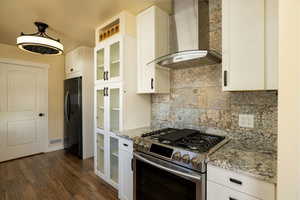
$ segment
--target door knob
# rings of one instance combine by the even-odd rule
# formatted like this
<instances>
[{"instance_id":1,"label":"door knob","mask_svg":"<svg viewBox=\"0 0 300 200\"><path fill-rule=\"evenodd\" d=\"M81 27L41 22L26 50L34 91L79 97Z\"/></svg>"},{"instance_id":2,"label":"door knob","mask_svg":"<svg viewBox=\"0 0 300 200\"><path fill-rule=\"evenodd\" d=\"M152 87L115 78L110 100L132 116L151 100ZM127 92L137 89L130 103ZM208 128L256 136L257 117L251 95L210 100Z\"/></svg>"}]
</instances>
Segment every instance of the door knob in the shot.
<instances>
[{"instance_id":1,"label":"door knob","mask_svg":"<svg viewBox=\"0 0 300 200\"><path fill-rule=\"evenodd\" d=\"M43 113L39 113L39 117L43 117L45 114Z\"/></svg>"}]
</instances>

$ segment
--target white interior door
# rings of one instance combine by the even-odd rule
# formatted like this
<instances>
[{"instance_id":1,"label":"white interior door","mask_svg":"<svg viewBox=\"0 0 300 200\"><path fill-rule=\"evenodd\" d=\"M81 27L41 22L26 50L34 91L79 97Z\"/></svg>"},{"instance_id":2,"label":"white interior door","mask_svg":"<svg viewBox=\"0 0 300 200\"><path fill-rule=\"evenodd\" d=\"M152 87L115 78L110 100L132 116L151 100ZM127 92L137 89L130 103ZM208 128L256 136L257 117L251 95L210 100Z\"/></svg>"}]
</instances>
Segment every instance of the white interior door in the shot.
<instances>
[{"instance_id":1,"label":"white interior door","mask_svg":"<svg viewBox=\"0 0 300 200\"><path fill-rule=\"evenodd\" d=\"M36 67L23 66L14 64L0 63L0 145L0 162L47 151L48 131L47 102L47 70Z\"/></svg>"}]
</instances>

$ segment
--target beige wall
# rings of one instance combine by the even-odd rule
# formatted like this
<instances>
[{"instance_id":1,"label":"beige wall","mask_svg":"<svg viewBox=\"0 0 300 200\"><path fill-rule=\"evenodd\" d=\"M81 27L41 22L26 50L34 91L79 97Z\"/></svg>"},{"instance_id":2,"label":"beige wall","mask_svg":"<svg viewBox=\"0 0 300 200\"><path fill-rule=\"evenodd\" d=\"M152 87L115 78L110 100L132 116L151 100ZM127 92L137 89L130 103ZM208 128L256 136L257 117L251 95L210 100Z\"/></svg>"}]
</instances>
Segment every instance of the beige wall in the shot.
<instances>
[{"instance_id":1,"label":"beige wall","mask_svg":"<svg viewBox=\"0 0 300 200\"><path fill-rule=\"evenodd\" d=\"M0 44L0 58L8 58L21 60L49 64L50 66L48 74L48 81L49 79L48 85L49 89L48 90L48 100L49 104L48 108L49 124L49 139L55 139L62 138L63 134L63 91L64 69L64 56L50 56L34 55L20 50L15 46Z\"/></svg>"},{"instance_id":2,"label":"beige wall","mask_svg":"<svg viewBox=\"0 0 300 200\"><path fill-rule=\"evenodd\" d=\"M300 82L300 0L279 0L279 105L278 148L278 200L300 200L300 160Z\"/></svg>"}]
</instances>

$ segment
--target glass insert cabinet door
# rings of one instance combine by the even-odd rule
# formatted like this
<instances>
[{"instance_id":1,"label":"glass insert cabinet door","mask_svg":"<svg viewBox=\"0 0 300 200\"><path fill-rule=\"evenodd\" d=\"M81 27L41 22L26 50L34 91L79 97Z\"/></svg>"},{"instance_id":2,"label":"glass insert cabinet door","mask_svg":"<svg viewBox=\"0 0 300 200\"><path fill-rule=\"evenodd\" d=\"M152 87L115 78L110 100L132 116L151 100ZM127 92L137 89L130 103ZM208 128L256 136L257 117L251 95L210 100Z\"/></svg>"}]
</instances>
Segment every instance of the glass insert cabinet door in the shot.
<instances>
[{"instance_id":1,"label":"glass insert cabinet door","mask_svg":"<svg viewBox=\"0 0 300 200\"><path fill-rule=\"evenodd\" d=\"M104 135L99 133L97 133L97 170L101 172L103 175L104 173L105 160L104 158L105 154L104 153Z\"/></svg>"},{"instance_id":2,"label":"glass insert cabinet door","mask_svg":"<svg viewBox=\"0 0 300 200\"><path fill-rule=\"evenodd\" d=\"M111 79L116 78L120 76L120 41L112 43L111 43L109 47L109 78Z\"/></svg>"},{"instance_id":3,"label":"glass insert cabinet door","mask_svg":"<svg viewBox=\"0 0 300 200\"><path fill-rule=\"evenodd\" d=\"M119 157L119 153L118 155L119 150L118 143L118 139L110 136L110 178L114 183L118 184L119 177L118 173Z\"/></svg>"},{"instance_id":4,"label":"glass insert cabinet door","mask_svg":"<svg viewBox=\"0 0 300 200\"><path fill-rule=\"evenodd\" d=\"M110 101L109 99L110 104L110 108L109 112L110 120L109 126L110 128L110 132L116 132L120 130L120 93L120 88L110 88L109 91L109 95Z\"/></svg>"},{"instance_id":5,"label":"glass insert cabinet door","mask_svg":"<svg viewBox=\"0 0 300 200\"><path fill-rule=\"evenodd\" d=\"M97 94L96 105L96 110L97 108L96 114L97 128L100 129L104 130L104 119L105 115L103 114L105 114L104 105L104 90L103 88L101 89L97 89L96 94Z\"/></svg>"},{"instance_id":6,"label":"glass insert cabinet door","mask_svg":"<svg viewBox=\"0 0 300 200\"><path fill-rule=\"evenodd\" d=\"M105 73L104 75L105 69L105 50L106 49L102 48L98 50L97 49L96 56L96 79L97 81L102 80L104 80Z\"/></svg>"}]
</instances>

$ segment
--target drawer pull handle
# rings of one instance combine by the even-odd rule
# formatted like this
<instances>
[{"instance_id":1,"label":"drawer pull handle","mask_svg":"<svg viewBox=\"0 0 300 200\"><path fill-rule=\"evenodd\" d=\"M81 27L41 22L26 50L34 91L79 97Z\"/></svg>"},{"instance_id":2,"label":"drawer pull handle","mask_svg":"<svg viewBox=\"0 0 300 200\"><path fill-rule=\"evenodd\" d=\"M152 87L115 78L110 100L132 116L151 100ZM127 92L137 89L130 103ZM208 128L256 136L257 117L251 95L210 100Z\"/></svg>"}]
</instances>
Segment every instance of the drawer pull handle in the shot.
<instances>
[{"instance_id":1,"label":"drawer pull handle","mask_svg":"<svg viewBox=\"0 0 300 200\"><path fill-rule=\"evenodd\" d=\"M229 196L229 200L238 200L238 199L230 197Z\"/></svg>"},{"instance_id":2,"label":"drawer pull handle","mask_svg":"<svg viewBox=\"0 0 300 200\"><path fill-rule=\"evenodd\" d=\"M123 143L123 146L128 147L128 144Z\"/></svg>"},{"instance_id":3,"label":"drawer pull handle","mask_svg":"<svg viewBox=\"0 0 300 200\"><path fill-rule=\"evenodd\" d=\"M230 180L230 182L240 185L242 185L242 182L236 179L232 178L228 179Z\"/></svg>"}]
</instances>

